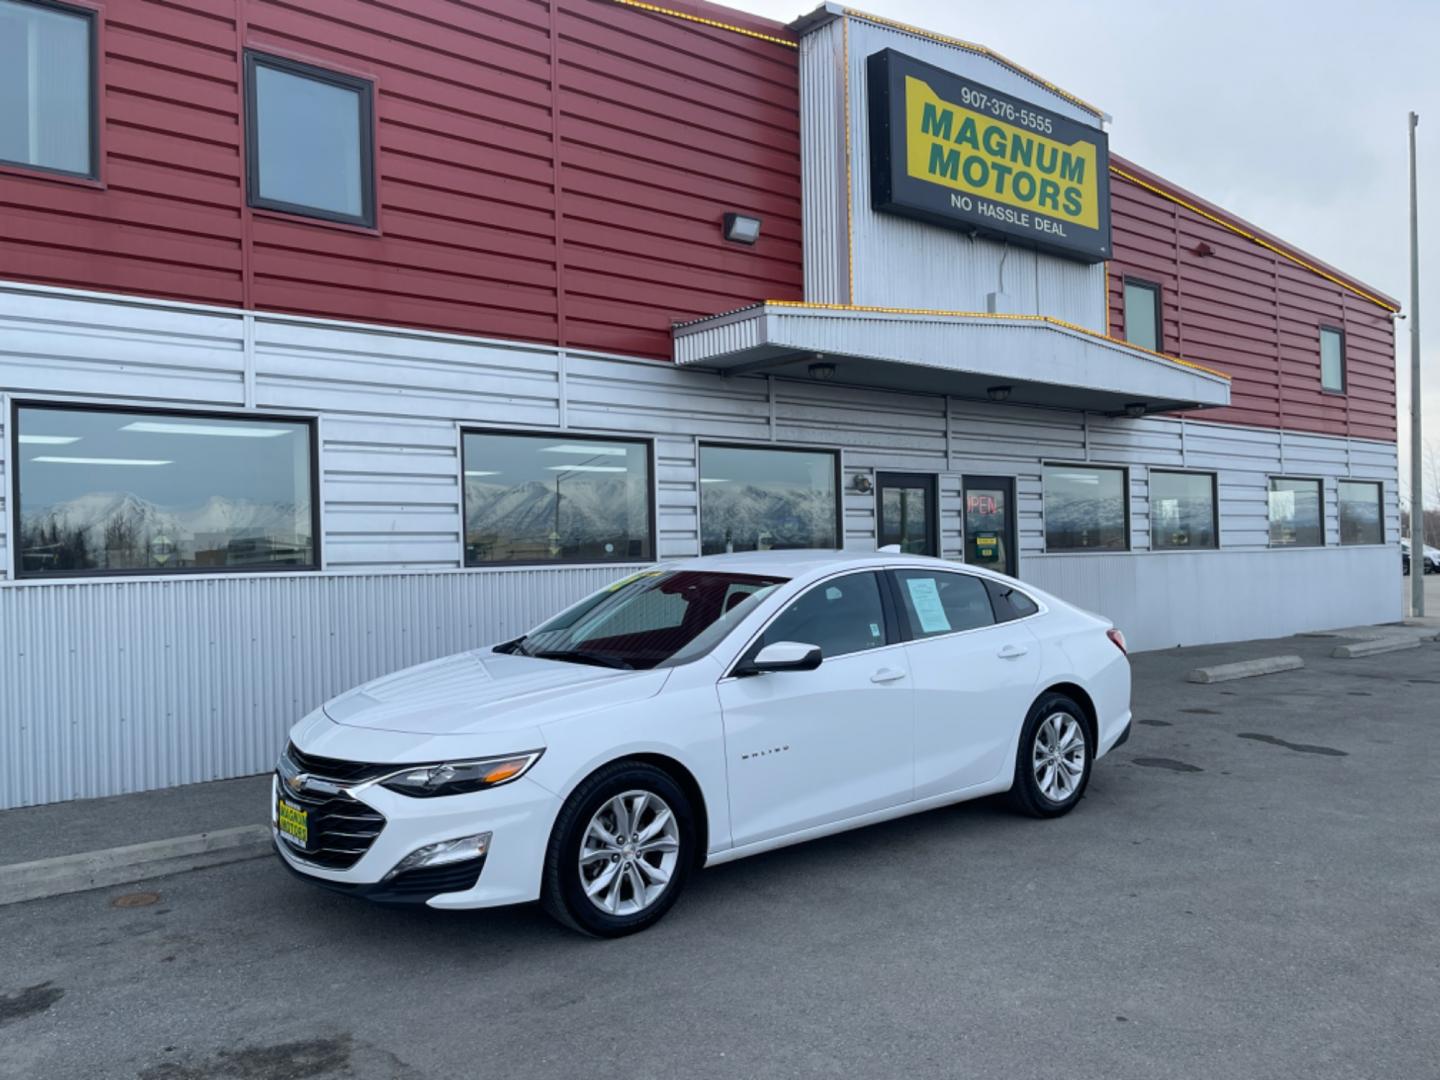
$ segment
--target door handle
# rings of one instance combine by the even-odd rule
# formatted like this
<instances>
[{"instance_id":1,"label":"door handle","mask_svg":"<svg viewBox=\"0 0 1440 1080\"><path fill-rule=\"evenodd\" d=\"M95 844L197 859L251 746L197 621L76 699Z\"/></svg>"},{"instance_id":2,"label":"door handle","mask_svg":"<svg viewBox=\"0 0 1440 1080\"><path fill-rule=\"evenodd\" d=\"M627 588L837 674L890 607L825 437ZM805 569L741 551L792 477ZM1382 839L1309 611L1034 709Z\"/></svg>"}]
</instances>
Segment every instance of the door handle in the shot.
<instances>
[{"instance_id":1,"label":"door handle","mask_svg":"<svg viewBox=\"0 0 1440 1080\"><path fill-rule=\"evenodd\" d=\"M891 668L882 668L874 673L871 677L872 683L886 683L895 681L903 678L907 675L905 671Z\"/></svg>"},{"instance_id":2,"label":"door handle","mask_svg":"<svg viewBox=\"0 0 1440 1080\"><path fill-rule=\"evenodd\" d=\"M997 656L1003 659L1016 659L1027 654L1029 650L1025 647L1011 643L1004 646L998 651Z\"/></svg>"}]
</instances>

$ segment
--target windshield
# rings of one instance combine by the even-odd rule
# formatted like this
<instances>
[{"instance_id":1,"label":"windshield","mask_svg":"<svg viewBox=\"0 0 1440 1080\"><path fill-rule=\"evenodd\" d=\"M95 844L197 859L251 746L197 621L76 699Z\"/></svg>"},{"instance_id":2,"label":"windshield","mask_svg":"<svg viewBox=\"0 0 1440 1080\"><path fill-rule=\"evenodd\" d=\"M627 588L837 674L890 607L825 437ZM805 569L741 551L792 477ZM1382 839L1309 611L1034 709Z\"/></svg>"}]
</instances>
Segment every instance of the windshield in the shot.
<instances>
[{"instance_id":1,"label":"windshield","mask_svg":"<svg viewBox=\"0 0 1440 1080\"><path fill-rule=\"evenodd\" d=\"M706 654L767 595L787 578L715 572L653 570L636 574L610 585L521 638L497 647L496 651L624 669L646 669L679 664Z\"/></svg>"}]
</instances>

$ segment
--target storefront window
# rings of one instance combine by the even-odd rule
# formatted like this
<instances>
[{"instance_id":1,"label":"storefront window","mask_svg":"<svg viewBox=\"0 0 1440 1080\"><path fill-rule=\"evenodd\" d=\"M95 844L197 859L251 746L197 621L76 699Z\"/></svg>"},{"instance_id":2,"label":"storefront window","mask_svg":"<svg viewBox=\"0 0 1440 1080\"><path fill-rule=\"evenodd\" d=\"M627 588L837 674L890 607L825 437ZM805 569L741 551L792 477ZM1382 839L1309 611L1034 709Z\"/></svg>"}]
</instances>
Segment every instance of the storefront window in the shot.
<instances>
[{"instance_id":1,"label":"storefront window","mask_svg":"<svg viewBox=\"0 0 1440 1080\"><path fill-rule=\"evenodd\" d=\"M1272 546L1324 546L1324 536L1321 481L1310 479L1271 478L1269 492L1269 524L1270 542Z\"/></svg>"},{"instance_id":2,"label":"storefront window","mask_svg":"<svg viewBox=\"0 0 1440 1080\"><path fill-rule=\"evenodd\" d=\"M1122 469L1064 465L1045 465L1044 470L1044 515L1047 552L1111 550L1119 551L1128 549L1128 502L1126 496L1126 472Z\"/></svg>"},{"instance_id":3,"label":"storefront window","mask_svg":"<svg viewBox=\"0 0 1440 1080\"><path fill-rule=\"evenodd\" d=\"M838 547L837 455L827 452L705 445L700 448L700 521L702 554L755 550Z\"/></svg>"},{"instance_id":4,"label":"storefront window","mask_svg":"<svg viewBox=\"0 0 1440 1080\"><path fill-rule=\"evenodd\" d=\"M312 429L308 422L195 414L20 406L16 411L19 570L22 575L129 572L163 573L227 569L307 568L316 566L312 505Z\"/></svg>"},{"instance_id":5,"label":"storefront window","mask_svg":"<svg viewBox=\"0 0 1440 1080\"><path fill-rule=\"evenodd\" d=\"M650 470L647 444L638 441L596 439L565 434L521 434L466 432L463 437L465 560L467 565L516 562L607 561L625 562L646 561L654 558L650 506Z\"/></svg>"},{"instance_id":6,"label":"storefront window","mask_svg":"<svg viewBox=\"0 0 1440 1080\"><path fill-rule=\"evenodd\" d=\"M1155 550L1178 550L1213 548L1217 546L1215 482L1213 474L1169 472L1152 470L1149 475L1149 511L1151 530L1151 547Z\"/></svg>"},{"instance_id":7,"label":"storefront window","mask_svg":"<svg viewBox=\"0 0 1440 1080\"><path fill-rule=\"evenodd\" d=\"M1340 480L1338 486L1340 533L1340 543L1345 544L1382 544L1384 540L1382 490L1380 483Z\"/></svg>"}]
</instances>

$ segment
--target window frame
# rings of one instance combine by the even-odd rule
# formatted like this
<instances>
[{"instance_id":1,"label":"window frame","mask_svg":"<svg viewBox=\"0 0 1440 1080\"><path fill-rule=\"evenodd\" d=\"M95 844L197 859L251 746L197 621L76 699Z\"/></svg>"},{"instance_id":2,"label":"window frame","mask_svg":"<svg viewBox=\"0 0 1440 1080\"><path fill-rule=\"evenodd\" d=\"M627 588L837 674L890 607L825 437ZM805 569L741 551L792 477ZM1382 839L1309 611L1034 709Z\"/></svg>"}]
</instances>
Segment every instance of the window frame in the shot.
<instances>
[{"instance_id":1,"label":"window frame","mask_svg":"<svg viewBox=\"0 0 1440 1080\"><path fill-rule=\"evenodd\" d=\"M1326 488L1325 477L1287 474L1267 474L1267 548L1271 550L1323 549L1328 547ZM1269 515L1269 497L1275 490L1273 485L1276 480L1312 483L1316 485L1318 496L1319 525L1321 538L1319 544L1276 544L1271 536L1272 521Z\"/></svg>"},{"instance_id":2,"label":"window frame","mask_svg":"<svg viewBox=\"0 0 1440 1080\"><path fill-rule=\"evenodd\" d=\"M1164 348L1163 297L1163 285L1157 282L1131 275L1122 275L1122 311L1124 315L1126 342L1138 348L1146 349L1152 352L1163 353ZM1151 293L1154 309L1155 342L1153 346L1142 345L1132 341L1129 336L1130 326L1128 303L1126 301L1126 292L1131 285L1145 289Z\"/></svg>"},{"instance_id":3,"label":"window frame","mask_svg":"<svg viewBox=\"0 0 1440 1080\"><path fill-rule=\"evenodd\" d=\"M1133 525L1133 494L1131 486L1131 470L1129 466L1104 464L1089 462L1067 462L1046 459L1041 462L1041 495L1043 555L1074 555L1085 556L1127 554L1134 552L1132 529ZM1048 524L1045 513L1045 470L1052 468L1084 469L1117 472L1121 474L1124 512L1124 547L1119 549L1107 548L1051 548L1049 540Z\"/></svg>"},{"instance_id":4,"label":"window frame","mask_svg":"<svg viewBox=\"0 0 1440 1080\"><path fill-rule=\"evenodd\" d=\"M1346 396L1348 392L1348 377L1346 353L1346 334L1343 327L1321 323L1317 329L1317 345L1319 349L1320 365L1320 387L1322 393L1337 396ZM1338 388L1326 386L1325 381L1323 341L1326 333L1336 334L1339 342L1340 384Z\"/></svg>"},{"instance_id":5,"label":"window frame","mask_svg":"<svg viewBox=\"0 0 1440 1080\"><path fill-rule=\"evenodd\" d=\"M12 580L30 583L72 581L79 579L144 578L172 578L206 576L243 576L257 574L315 574L324 570L319 453L319 418L312 414L291 414L267 412L245 412L73 401L12 398L8 415L11 488L11 509L9 517ZM309 435L309 486L312 547L311 561L304 565L193 567L169 569L148 567L129 569L92 569L40 572L24 570L19 540L22 508L19 412L23 409L44 409L57 412L87 412L128 415L165 416L194 420L232 420L305 425Z\"/></svg>"},{"instance_id":6,"label":"window frame","mask_svg":"<svg viewBox=\"0 0 1440 1080\"><path fill-rule=\"evenodd\" d=\"M615 435L590 431L521 429L460 425L458 431L459 494L461 529L461 552L460 569L465 570L490 570L501 568L560 566L592 566L609 567L656 563L660 561L658 544L656 457L655 438L648 436ZM649 556L641 559L629 558L598 562L592 558L573 558L471 562L466 559L465 551L466 511L464 485L465 461L465 437L471 434L542 439L633 444L644 446L647 473L646 496Z\"/></svg>"},{"instance_id":7,"label":"window frame","mask_svg":"<svg viewBox=\"0 0 1440 1080\"><path fill-rule=\"evenodd\" d=\"M88 118L88 142L89 158L88 169L83 172L0 158L0 172L67 181L87 186L100 186L101 158L102 98L99 82L103 9L85 0L11 0L18 5L49 10L84 18L89 23Z\"/></svg>"},{"instance_id":8,"label":"window frame","mask_svg":"<svg viewBox=\"0 0 1440 1080\"><path fill-rule=\"evenodd\" d=\"M262 50L245 48L243 68L243 136L246 207L296 217L371 230L378 229L378 202L376 181L377 147L375 124L375 79L325 68ZM359 99L361 190L361 214L353 215L266 197L261 194L258 110L257 65L357 92Z\"/></svg>"},{"instance_id":9,"label":"window frame","mask_svg":"<svg viewBox=\"0 0 1440 1080\"><path fill-rule=\"evenodd\" d=\"M1147 472L1147 518L1149 526L1148 550L1159 553L1195 551L1214 551L1220 549L1220 511L1218 481L1218 473L1213 471L1170 468L1149 468ZM1211 527L1213 542L1209 545L1202 547L1156 547L1154 537L1154 512L1149 512L1153 507L1153 485L1152 478L1157 474L1209 477L1211 493Z\"/></svg>"},{"instance_id":10,"label":"window frame","mask_svg":"<svg viewBox=\"0 0 1440 1080\"><path fill-rule=\"evenodd\" d=\"M1387 540L1385 505L1385 489L1383 481L1351 477L1338 477L1336 481L1336 498L1338 546L1347 547L1373 547L1386 546ZM1380 531L1380 540L1372 542L1347 542L1345 538L1343 508L1346 501L1341 491L1342 485L1365 485L1375 489L1377 494L1378 519Z\"/></svg>"},{"instance_id":11,"label":"window frame","mask_svg":"<svg viewBox=\"0 0 1440 1080\"><path fill-rule=\"evenodd\" d=\"M696 441L697 527L697 538L699 550L703 553L703 514L704 494L702 456L705 448L752 450L777 452L820 453L832 456L834 463L835 520L835 547L820 549L771 549L776 550L844 550L844 525L843 452L842 448L807 445L783 445L767 442L753 442L701 439ZM938 522L938 502L936 518Z\"/></svg>"}]
</instances>

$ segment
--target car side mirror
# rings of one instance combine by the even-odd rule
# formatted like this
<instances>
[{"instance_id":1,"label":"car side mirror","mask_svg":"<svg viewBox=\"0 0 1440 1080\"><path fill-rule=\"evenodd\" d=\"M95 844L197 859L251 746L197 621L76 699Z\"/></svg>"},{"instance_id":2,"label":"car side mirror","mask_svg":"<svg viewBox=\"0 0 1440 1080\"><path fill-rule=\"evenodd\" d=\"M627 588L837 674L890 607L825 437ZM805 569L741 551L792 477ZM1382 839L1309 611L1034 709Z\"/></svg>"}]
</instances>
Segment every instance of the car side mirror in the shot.
<instances>
[{"instance_id":1,"label":"car side mirror","mask_svg":"<svg viewBox=\"0 0 1440 1080\"><path fill-rule=\"evenodd\" d=\"M822 664L823 650L817 645L788 641L766 644L741 670L741 674L756 674L769 672L814 670Z\"/></svg>"}]
</instances>

